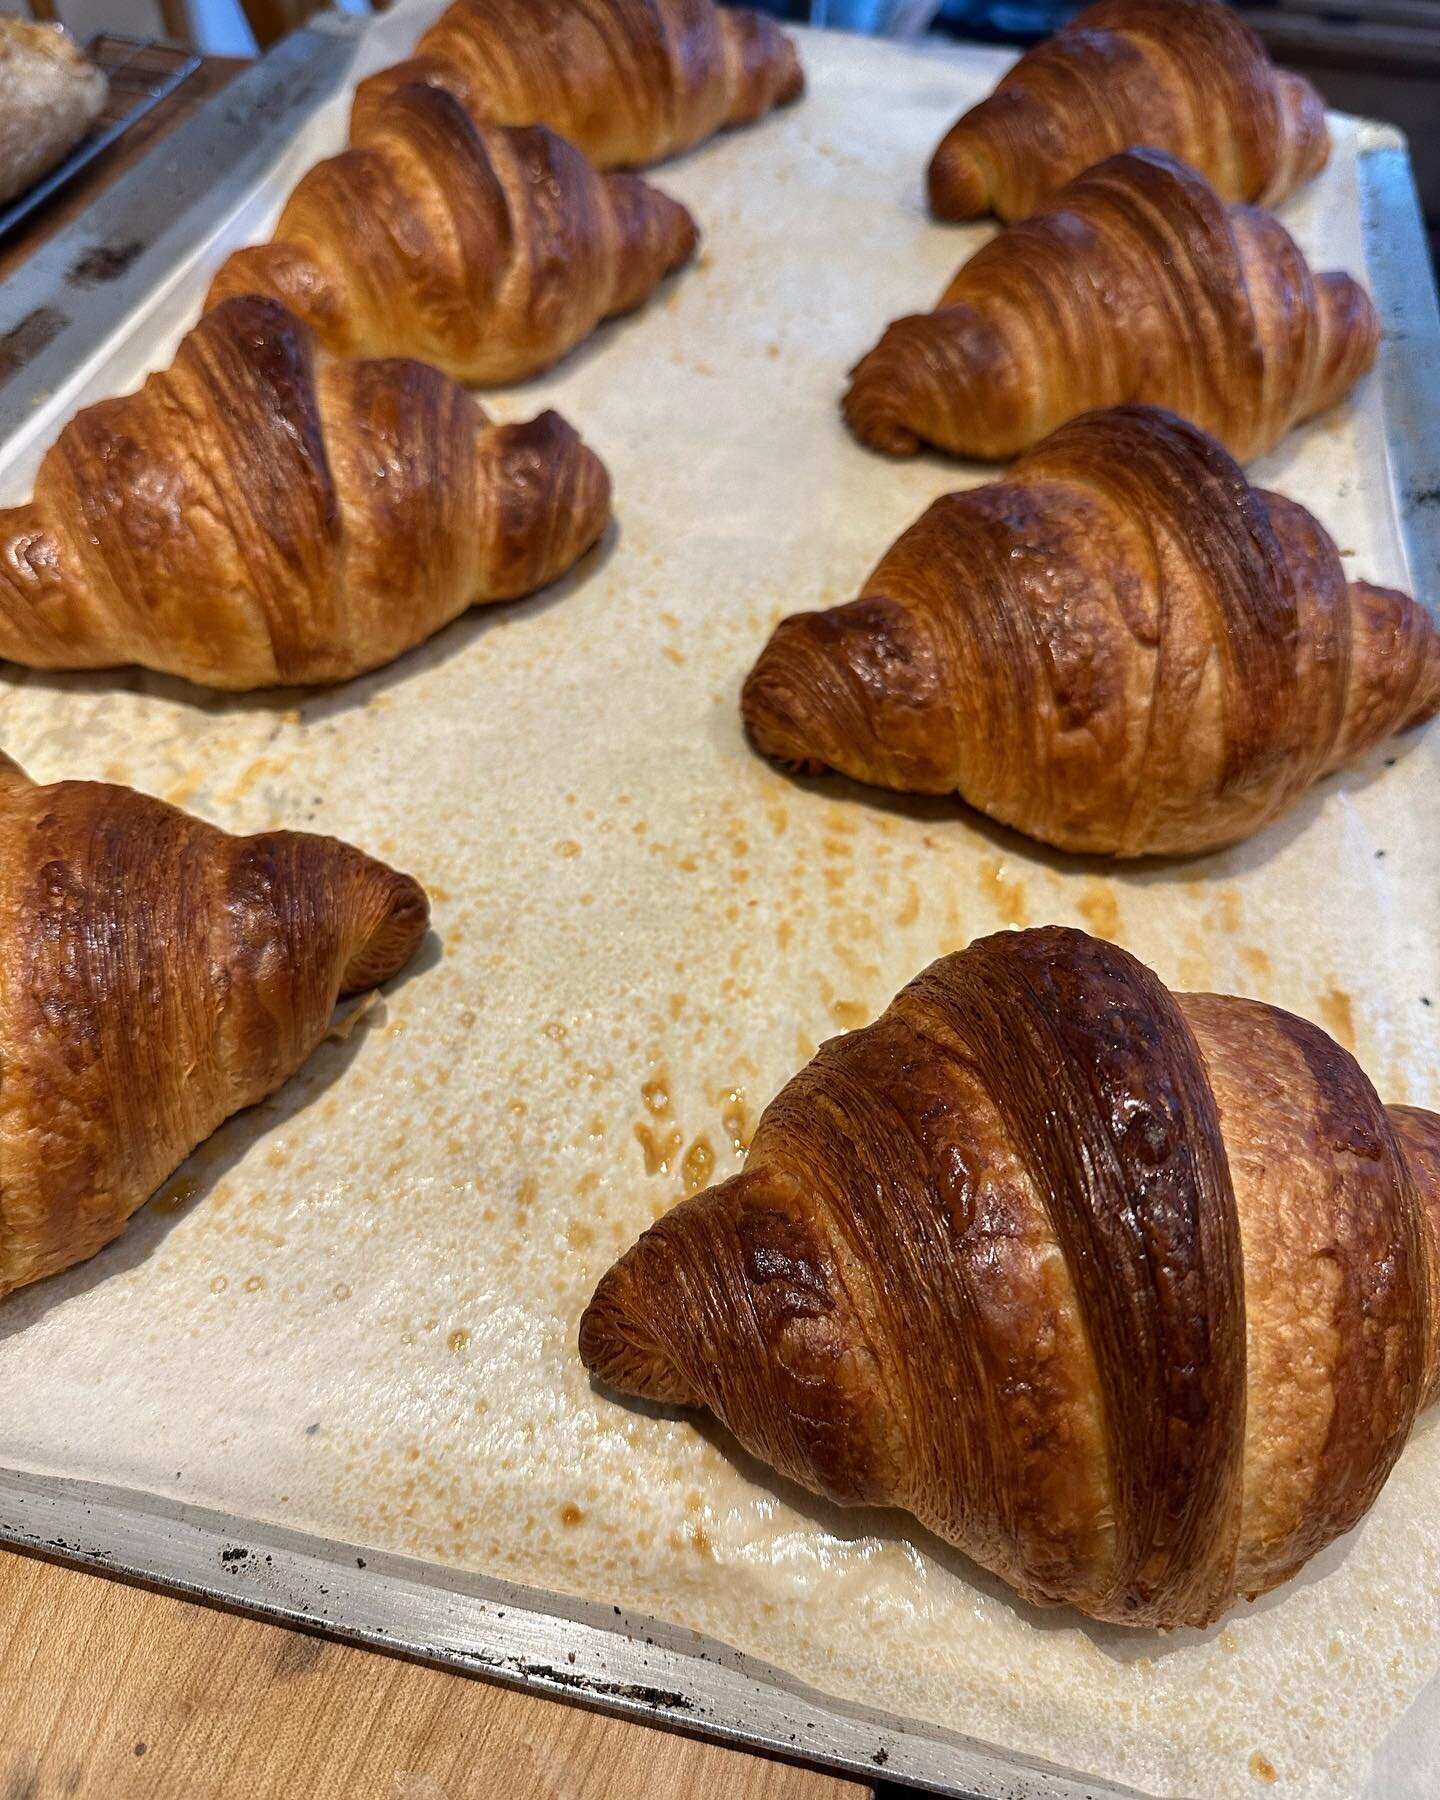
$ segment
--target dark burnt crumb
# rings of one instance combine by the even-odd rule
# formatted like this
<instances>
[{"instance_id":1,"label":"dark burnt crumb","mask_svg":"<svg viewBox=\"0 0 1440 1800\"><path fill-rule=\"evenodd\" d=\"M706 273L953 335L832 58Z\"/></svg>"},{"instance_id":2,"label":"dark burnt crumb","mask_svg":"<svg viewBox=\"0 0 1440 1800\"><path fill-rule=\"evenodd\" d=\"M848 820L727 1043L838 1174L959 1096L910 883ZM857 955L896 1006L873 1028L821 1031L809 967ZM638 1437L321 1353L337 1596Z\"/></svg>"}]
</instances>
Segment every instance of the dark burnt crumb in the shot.
<instances>
[{"instance_id":1,"label":"dark burnt crumb","mask_svg":"<svg viewBox=\"0 0 1440 1800\"><path fill-rule=\"evenodd\" d=\"M882 1747L878 1749L873 1755L871 1759L877 1766L883 1766L888 1762L889 1758L888 1751Z\"/></svg>"},{"instance_id":2,"label":"dark burnt crumb","mask_svg":"<svg viewBox=\"0 0 1440 1800\"><path fill-rule=\"evenodd\" d=\"M1427 1008L1431 1007L1432 1003L1431 998L1427 995L1420 995L1420 1003Z\"/></svg>"},{"instance_id":3,"label":"dark burnt crumb","mask_svg":"<svg viewBox=\"0 0 1440 1800\"><path fill-rule=\"evenodd\" d=\"M1384 765L1387 769L1396 766L1397 759L1393 756L1384 758Z\"/></svg>"},{"instance_id":4,"label":"dark burnt crumb","mask_svg":"<svg viewBox=\"0 0 1440 1800\"><path fill-rule=\"evenodd\" d=\"M145 1755L147 1751L147 1744L143 1741L137 1741L134 1746L134 1754L137 1758Z\"/></svg>"},{"instance_id":5,"label":"dark burnt crumb","mask_svg":"<svg viewBox=\"0 0 1440 1800\"><path fill-rule=\"evenodd\" d=\"M92 286L114 281L132 264L145 247L142 240L134 239L114 245L97 245L84 252L72 265L68 273L69 279L79 285Z\"/></svg>"},{"instance_id":6,"label":"dark burnt crumb","mask_svg":"<svg viewBox=\"0 0 1440 1800\"><path fill-rule=\"evenodd\" d=\"M1383 849L1376 849L1375 854L1375 859L1383 859L1387 852Z\"/></svg>"},{"instance_id":7,"label":"dark burnt crumb","mask_svg":"<svg viewBox=\"0 0 1440 1800\"><path fill-rule=\"evenodd\" d=\"M357 1568L362 1569L366 1568L367 1564L365 1559L357 1556L355 1560Z\"/></svg>"}]
</instances>

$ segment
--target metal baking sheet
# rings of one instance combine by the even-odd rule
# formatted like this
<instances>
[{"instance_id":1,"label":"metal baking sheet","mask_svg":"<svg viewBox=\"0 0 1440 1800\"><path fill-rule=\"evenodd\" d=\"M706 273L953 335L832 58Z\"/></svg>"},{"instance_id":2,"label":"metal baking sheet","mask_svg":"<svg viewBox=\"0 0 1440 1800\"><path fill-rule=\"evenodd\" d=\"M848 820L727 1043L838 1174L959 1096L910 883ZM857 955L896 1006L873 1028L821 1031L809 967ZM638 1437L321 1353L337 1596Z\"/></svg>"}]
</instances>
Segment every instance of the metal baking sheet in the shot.
<instances>
[{"instance_id":1,"label":"metal baking sheet","mask_svg":"<svg viewBox=\"0 0 1440 1800\"><path fill-rule=\"evenodd\" d=\"M159 143L66 228L55 234L0 285L0 438L7 465L20 480L26 441L42 444L54 435L56 409L81 403L133 378L119 369L137 312L152 310L171 284L183 289L182 307L192 308L196 261L205 265L213 234L246 235L246 209L255 206L278 154L323 101L338 91L357 49L360 21L334 16L293 34Z\"/></svg>"},{"instance_id":2,"label":"metal baking sheet","mask_svg":"<svg viewBox=\"0 0 1440 1800\"><path fill-rule=\"evenodd\" d=\"M86 52L92 64L106 75L109 85L107 103L87 134L65 158L7 205L0 207L0 241L7 236L175 90L200 66L200 57L182 47L104 32L91 41Z\"/></svg>"},{"instance_id":3,"label":"metal baking sheet","mask_svg":"<svg viewBox=\"0 0 1440 1800\"><path fill-rule=\"evenodd\" d=\"M836 418L844 371L893 315L927 303L988 231L926 222L920 180L934 138L1004 65L994 52L927 53L805 32L810 98L657 172L706 230L700 264L544 378L485 400L503 418L559 406L610 463L619 522L604 547L548 596L471 615L390 669L334 692L227 699L152 676L0 676L0 743L41 779L87 774L131 781L239 830L286 823L336 831L416 872L435 896L435 935L414 969L269 1103L223 1128L104 1255L0 1308L0 1537L655 1720L960 1794L1355 1794L1369 1778L1372 1795L1425 1794L1437 1708L1412 1702L1440 1663L1440 1431L1422 1429L1367 1522L1286 1589L1207 1633L1132 1635L1032 1611L897 1515L835 1512L771 1479L706 1423L616 1404L591 1389L573 1354L577 1313L607 1260L689 1186L737 1167L752 1118L820 1038L870 1018L927 959L1000 924L1068 920L1119 936L1175 985L1251 992L1317 1018L1354 1045L1389 1098L1440 1097L1440 844L1433 826L1440 733L1385 748L1247 847L1192 863L1117 871L1049 854L952 807L782 779L745 749L735 704L742 675L780 612L843 599L930 498L983 472L929 458L891 465L854 446ZM1316 262L1365 272L1389 328L1381 369L1347 409L1298 433L1252 473L1315 507L1358 574L1435 593L1437 324L1403 147L1386 129L1338 120L1333 166L1285 215ZM227 248L263 230L298 172L343 141L347 86L405 50L436 5L392 13L346 47L342 78L268 137L258 121L243 172L175 221L173 268L141 263L105 295L92 351L6 420L0 492L22 497L42 448L74 406L164 363Z\"/></svg>"}]
</instances>

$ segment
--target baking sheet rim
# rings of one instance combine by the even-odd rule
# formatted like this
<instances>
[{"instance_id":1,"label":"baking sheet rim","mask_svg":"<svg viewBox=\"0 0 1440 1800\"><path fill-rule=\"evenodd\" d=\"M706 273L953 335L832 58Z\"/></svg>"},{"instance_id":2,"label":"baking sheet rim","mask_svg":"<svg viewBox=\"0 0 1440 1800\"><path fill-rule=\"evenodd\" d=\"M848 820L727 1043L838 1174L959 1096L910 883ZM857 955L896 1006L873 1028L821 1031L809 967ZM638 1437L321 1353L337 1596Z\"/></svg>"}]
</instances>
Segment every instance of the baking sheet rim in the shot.
<instances>
[{"instance_id":1,"label":"baking sheet rim","mask_svg":"<svg viewBox=\"0 0 1440 1800\"><path fill-rule=\"evenodd\" d=\"M1138 1790L1097 1781L954 1734L839 1701L704 1635L640 1614L261 1523L127 1489L0 1469L0 1544L104 1576L133 1578L172 1594L515 1687L719 1741L865 1777L923 1784L931 1793L971 1800L1144 1800Z\"/></svg>"},{"instance_id":2,"label":"baking sheet rim","mask_svg":"<svg viewBox=\"0 0 1440 1800\"><path fill-rule=\"evenodd\" d=\"M1123 1800L1138 1793L926 1725L844 1703L698 1633L630 1612L615 1622L593 1603L174 1502L147 1493L0 1467L0 1544L99 1573L141 1580L170 1593L666 1727L864 1777L911 1782L949 1796ZM1403 137L1389 125L1361 120L1358 166L1370 283L1383 320L1388 349L1381 371L1387 417L1398 427L1388 444L1407 555L1421 597L1440 613L1440 592L1431 586L1440 567L1440 411L1426 403L1426 375L1440 376L1440 320L1412 173ZM1440 1702L1433 1683L1411 1710Z\"/></svg>"}]
</instances>

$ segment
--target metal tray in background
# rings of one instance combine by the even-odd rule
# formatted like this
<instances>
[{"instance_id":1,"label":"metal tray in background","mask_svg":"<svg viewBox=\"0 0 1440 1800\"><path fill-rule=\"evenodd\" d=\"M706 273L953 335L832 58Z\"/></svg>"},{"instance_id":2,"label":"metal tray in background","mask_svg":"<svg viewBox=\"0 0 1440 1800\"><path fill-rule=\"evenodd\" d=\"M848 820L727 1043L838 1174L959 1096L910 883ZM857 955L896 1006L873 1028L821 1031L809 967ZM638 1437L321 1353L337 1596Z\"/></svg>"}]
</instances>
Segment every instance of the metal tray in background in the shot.
<instances>
[{"instance_id":1,"label":"metal tray in background","mask_svg":"<svg viewBox=\"0 0 1440 1800\"><path fill-rule=\"evenodd\" d=\"M1071 1800L1133 1793L1024 1761L1008 1752L826 1698L791 1678L693 1633L638 1616L129 1491L0 1469L0 1541L91 1570L142 1579L174 1592L621 1714L865 1776L918 1784L945 1795ZM339 83L349 57L349 25L299 33L203 110L165 148L180 185L158 193L143 164L42 253L0 296L0 443L26 418L31 402L70 368L82 343L112 331L136 296L150 290L201 219L250 179L257 159ZM1411 563L1433 598L1440 557L1440 327L1416 196L1403 144L1394 131L1375 126L1361 155L1364 220L1372 283L1392 350L1385 364L1387 410L1396 427L1392 451ZM114 281L101 285L76 278L89 252L121 237L140 246ZM21 365L4 363L4 344L38 314L54 326ZM1433 1685L1406 1723L1437 1711ZM1387 1795L1383 1767L1369 1791Z\"/></svg>"},{"instance_id":2,"label":"metal tray in background","mask_svg":"<svg viewBox=\"0 0 1440 1800\"><path fill-rule=\"evenodd\" d=\"M208 223L248 188L275 147L342 82L364 21L335 14L295 33L198 109L0 284L0 445L8 442L31 419L37 397L55 388L124 322L136 305L167 279ZM149 45L139 44L132 69L138 89L155 80L168 83L141 104L141 112L177 87L188 71L160 73ZM41 202L75 171L67 162L0 216L0 234ZM71 157L87 160L106 146L87 140ZM141 113L132 111L115 123L109 143Z\"/></svg>"},{"instance_id":3,"label":"metal tray in background","mask_svg":"<svg viewBox=\"0 0 1440 1800\"><path fill-rule=\"evenodd\" d=\"M152 39L140 39L102 32L85 49L90 61L109 79L108 101L84 139L58 164L0 210L0 242L47 201L120 139L129 129L178 88L200 66L201 58L185 47Z\"/></svg>"}]
</instances>

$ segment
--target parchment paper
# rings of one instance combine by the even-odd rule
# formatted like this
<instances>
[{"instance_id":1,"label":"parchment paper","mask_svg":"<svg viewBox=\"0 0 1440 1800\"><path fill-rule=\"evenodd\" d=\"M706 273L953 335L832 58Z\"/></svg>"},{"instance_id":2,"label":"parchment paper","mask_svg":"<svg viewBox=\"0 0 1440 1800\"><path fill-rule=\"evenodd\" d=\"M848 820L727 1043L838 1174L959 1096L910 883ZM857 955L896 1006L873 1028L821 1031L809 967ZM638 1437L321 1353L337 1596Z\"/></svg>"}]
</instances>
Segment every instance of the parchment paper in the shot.
<instances>
[{"instance_id":1,"label":"parchment paper","mask_svg":"<svg viewBox=\"0 0 1440 1800\"><path fill-rule=\"evenodd\" d=\"M691 1187L734 1170L757 1111L824 1037L865 1023L930 958L1005 924L1072 921L1121 940L1176 986L1248 992L1314 1017L1357 1051L1389 1099L1440 1103L1439 732L1385 748L1244 848L1194 863L1114 871L1053 856L952 806L785 780L747 751L736 711L742 676L781 612L849 598L891 540L933 497L982 473L934 459L891 465L856 446L836 414L845 371L893 315L928 304L990 228L939 228L921 210L921 172L940 130L994 81L1004 59L981 51L946 58L804 33L810 98L658 173L703 223L704 256L638 317L605 330L551 376L493 398L504 418L559 406L610 463L618 528L574 576L535 601L475 613L386 671L332 692L230 701L155 678L2 676L0 743L36 776L127 780L239 831L288 824L338 833L418 874L435 898L435 935L412 972L268 1104L224 1127L106 1254L0 1307L0 1462L109 1481L648 1611L754 1652L820 1688L1157 1794L1353 1794L1373 1748L1438 1664L1440 1431L1421 1430L1366 1523L1284 1590L1206 1633L1132 1634L1033 1611L898 1515L838 1513L778 1484L707 1424L651 1416L593 1393L573 1348L579 1311L608 1260ZM1377 382L1348 409L1296 434L1253 473L1314 507L1360 575L1405 583ZM279 160L272 183L216 232L166 294L43 408L4 470L10 498L77 399L120 388L165 359L224 251L263 228L295 174L344 140L338 101ZM1353 124L1339 123L1332 167L1285 216L1318 266L1362 267ZM437 5L391 14L365 43L357 75L402 55Z\"/></svg>"}]
</instances>

